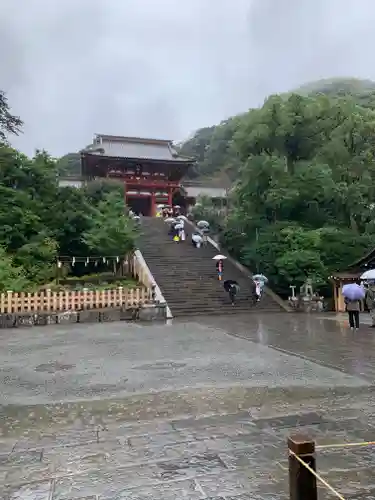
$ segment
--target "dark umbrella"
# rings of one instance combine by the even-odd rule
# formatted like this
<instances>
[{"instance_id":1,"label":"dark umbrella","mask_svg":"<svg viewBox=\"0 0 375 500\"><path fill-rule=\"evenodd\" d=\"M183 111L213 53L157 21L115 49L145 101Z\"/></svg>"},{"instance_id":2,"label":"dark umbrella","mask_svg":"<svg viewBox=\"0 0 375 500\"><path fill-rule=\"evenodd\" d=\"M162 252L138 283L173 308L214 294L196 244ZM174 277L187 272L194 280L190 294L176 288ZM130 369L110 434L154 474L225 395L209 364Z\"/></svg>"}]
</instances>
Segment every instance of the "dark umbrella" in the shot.
<instances>
[{"instance_id":1,"label":"dark umbrella","mask_svg":"<svg viewBox=\"0 0 375 500\"><path fill-rule=\"evenodd\" d=\"M237 292L239 289L239 285L237 281L233 280L225 280L223 284L224 288L226 292L230 292L229 291L233 285L237 287Z\"/></svg>"}]
</instances>

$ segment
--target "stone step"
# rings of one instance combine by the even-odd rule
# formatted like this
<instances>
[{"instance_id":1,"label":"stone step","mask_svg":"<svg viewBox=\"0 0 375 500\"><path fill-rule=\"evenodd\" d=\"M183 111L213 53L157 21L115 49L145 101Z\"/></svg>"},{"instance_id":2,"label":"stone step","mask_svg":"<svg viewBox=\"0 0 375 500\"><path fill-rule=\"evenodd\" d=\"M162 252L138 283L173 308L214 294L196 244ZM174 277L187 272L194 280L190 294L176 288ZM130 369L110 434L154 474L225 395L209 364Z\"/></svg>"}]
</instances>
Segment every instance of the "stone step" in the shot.
<instances>
[{"instance_id":1,"label":"stone step","mask_svg":"<svg viewBox=\"0 0 375 500\"><path fill-rule=\"evenodd\" d=\"M185 288L188 284L190 288L198 289L214 289L224 291L223 285L224 281L220 281L215 277L198 275L195 277L190 276L186 277L182 274L185 278L183 282ZM173 276L166 276L162 274L153 273L154 279L162 279L165 285L170 284L175 286L179 275L177 273ZM242 284L242 290L246 289L250 290L252 289L252 285L242 281L238 280L241 289ZM235 276L231 275L230 276L231 279L235 278Z\"/></svg>"},{"instance_id":2,"label":"stone step","mask_svg":"<svg viewBox=\"0 0 375 500\"><path fill-rule=\"evenodd\" d=\"M198 301L204 300L205 301L220 300L219 301L227 300L229 294L219 293L215 293L211 291L207 291L207 294L202 291L180 292L176 292L176 288L169 288L163 287L165 298L168 299L175 301L173 302L188 300L193 302L195 298ZM238 300L251 300L253 295L249 292L242 292L240 291L237 296L238 296Z\"/></svg>"},{"instance_id":3,"label":"stone step","mask_svg":"<svg viewBox=\"0 0 375 500\"><path fill-rule=\"evenodd\" d=\"M195 265L192 261L189 266L183 265L172 265L167 262L164 265L160 263L156 264L151 261L144 256L145 260L147 259L148 264L153 267L156 272L163 273L163 275L170 275L175 272L182 273L189 273L193 275L203 271L206 275L214 277L218 281L216 268L199 265ZM224 275L229 274L233 275L234 274L246 281L250 279L250 276L245 276L242 272L235 268L226 267L223 273Z\"/></svg>"},{"instance_id":4,"label":"stone step","mask_svg":"<svg viewBox=\"0 0 375 500\"><path fill-rule=\"evenodd\" d=\"M222 300L228 297L228 294L223 290L209 290L211 289L203 290L194 290L176 291L176 287L164 287L163 288L166 294L170 293L173 298L174 296L174 300L180 300L177 298L181 297L180 301L184 299L183 298L188 296L191 300L195 297L200 300L202 296L207 300L214 299L218 299ZM238 298L250 299L253 295L248 291L241 290L238 294Z\"/></svg>"},{"instance_id":5,"label":"stone step","mask_svg":"<svg viewBox=\"0 0 375 500\"><path fill-rule=\"evenodd\" d=\"M187 307L185 306L198 307L204 307L210 305L220 306L230 305L229 297L224 297L221 299L211 299L207 300L190 297L190 300L175 300L174 298L170 298L170 303L173 303L176 307L180 306ZM241 298L237 297L236 302L237 304L248 307L259 304L261 307L266 306L275 305L276 308L280 305L275 302L268 300L268 298L263 298L259 303L255 302L250 298Z\"/></svg>"},{"instance_id":6,"label":"stone step","mask_svg":"<svg viewBox=\"0 0 375 500\"><path fill-rule=\"evenodd\" d=\"M218 281L214 262L212 258L218 253L216 248L208 244L199 249L194 248L190 241L177 243L171 240L166 223L160 219L144 218L142 224L142 234L139 240L139 247L148 266L163 294L174 316L186 316L198 314L229 314L238 312L267 311L281 311L281 306L270 297L265 295L260 303L254 303L252 292L253 285L248 276L240 271L235 265L228 261L224 262L224 278L237 280L240 286L240 292L234 307L230 302L228 294L224 291L222 282ZM189 228L188 233L194 232Z\"/></svg>"},{"instance_id":7,"label":"stone step","mask_svg":"<svg viewBox=\"0 0 375 500\"><path fill-rule=\"evenodd\" d=\"M220 315L243 314L241 313L250 314L256 314L260 312L263 314L266 313L276 313L281 311L281 309L264 308L260 309L256 308L241 309L234 305L227 309L218 311L216 308L208 308L200 310L196 309L179 309L175 308L172 312L173 316L177 318L185 317L198 316Z\"/></svg>"},{"instance_id":8,"label":"stone step","mask_svg":"<svg viewBox=\"0 0 375 500\"><path fill-rule=\"evenodd\" d=\"M200 308L210 307L208 306L223 307L230 306L231 304L228 298L221 301L222 300L194 301L175 301L171 298L170 303L176 307L191 308L197 307ZM259 302L255 302L250 299L246 300L242 300L237 298L235 303L239 306L248 308L249 307L271 307L280 308L279 304L266 300L262 300Z\"/></svg>"}]
</instances>

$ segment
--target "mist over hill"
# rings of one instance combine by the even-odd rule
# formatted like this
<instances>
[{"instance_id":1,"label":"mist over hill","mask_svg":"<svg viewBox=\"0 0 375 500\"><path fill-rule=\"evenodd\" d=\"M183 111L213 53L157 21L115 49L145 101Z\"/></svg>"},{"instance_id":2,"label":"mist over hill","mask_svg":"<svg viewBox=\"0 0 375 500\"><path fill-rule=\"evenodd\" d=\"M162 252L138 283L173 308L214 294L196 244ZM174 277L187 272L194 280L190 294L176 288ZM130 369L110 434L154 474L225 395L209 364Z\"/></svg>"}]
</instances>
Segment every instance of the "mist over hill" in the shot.
<instances>
[{"instance_id":1,"label":"mist over hill","mask_svg":"<svg viewBox=\"0 0 375 500\"><path fill-rule=\"evenodd\" d=\"M242 117L246 114L241 114L224 121L217 125L200 129L180 146L182 154L196 158L197 162L196 166L189 172L188 177L200 180L217 182L221 179L234 181L237 177L239 165L239 161L231 146L234 134L241 128ZM334 78L330 79L322 79L304 84L287 94L281 96L286 99L295 94L307 97L315 97L322 95L332 98L350 99L360 106L375 110L375 81L352 78Z\"/></svg>"},{"instance_id":2,"label":"mist over hill","mask_svg":"<svg viewBox=\"0 0 375 500\"><path fill-rule=\"evenodd\" d=\"M236 178L240 162L231 149L231 142L236 131L241 125L242 114L227 119L216 125L199 129L189 138L178 146L181 154L195 158L197 162L195 167L190 170L187 176L190 179L226 185ZM304 84L284 96L288 98L292 93L311 97L323 94L332 98L340 97L354 99L358 105L375 110L375 81L352 78L332 78L318 80ZM61 176L77 176L80 172L80 155L76 153L68 153L59 159L59 170Z\"/></svg>"},{"instance_id":3,"label":"mist over hill","mask_svg":"<svg viewBox=\"0 0 375 500\"><path fill-rule=\"evenodd\" d=\"M308 95L320 93L331 95L336 95L364 93L375 91L375 82L367 79L345 78L333 78L331 79L323 79L307 83L302 85L293 91L302 95Z\"/></svg>"}]
</instances>

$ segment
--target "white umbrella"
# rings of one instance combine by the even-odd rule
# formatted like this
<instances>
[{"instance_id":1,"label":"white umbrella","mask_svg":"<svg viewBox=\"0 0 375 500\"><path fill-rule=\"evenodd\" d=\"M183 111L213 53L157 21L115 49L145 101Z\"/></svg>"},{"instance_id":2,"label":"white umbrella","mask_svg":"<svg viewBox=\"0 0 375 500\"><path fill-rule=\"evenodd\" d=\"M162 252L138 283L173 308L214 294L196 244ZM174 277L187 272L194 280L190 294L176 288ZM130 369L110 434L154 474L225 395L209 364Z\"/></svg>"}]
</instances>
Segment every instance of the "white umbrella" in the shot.
<instances>
[{"instance_id":1,"label":"white umbrella","mask_svg":"<svg viewBox=\"0 0 375 500\"><path fill-rule=\"evenodd\" d=\"M187 217L183 215L180 215L176 217L177 220L181 220L186 221L188 220Z\"/></svg>"},{"instance_id":2,"label":"white umbrella","mask_svg":"<svg viewBox=\"0 0 375 500\"><path fill-rule=\"evenodd\" d=\"M257 274L253 275L253 280L257 281L261 281L265 283L269 282L268 281L268 278L263 274Z\"/></svg>"},{"instance_id":3,"label":"white umbrella","mask_svg":"<svg viewBox=\"0 0 375 500\"><path fill-rule=\"evenodd\" d=\"M175 218L169 218L171 217L165 219L165 221L166 223L171 224L177 221L176 220Z\"/></svg>"},{"instance_id":4,"label":"white umbrella","mask_svg":"<svg viewBox=\"0 0 375 500\"><path fill-rule=\"evenodd\" d=\"M360 277L361 280L375 280L375 269L372 269L365 271Z\"/></svg>"},{"instance_id":5,"label":"white umbrella","mask_svg":"<svg viewBox=\"0 0 375 500\"><path fill-rule=\"evenodd\" d=\"M227 257L223 255L219 254L215 256L211 259L214 260L222 260L227 259Z\"/></svg>"},{"instance_id":6,"label":"white umbrella","mask_svg":"<svg viewBox=\"0 0 375 500\"><path fill-rule=\"evenodd\" d=\"M192 237L192 241L197 242L201 242L203 241L202 237L198 234L193 234Z\"/></svg>"},{"instance_id":7,"label":"white umbrella","mask_svg":"<svg viewBox=\"0 0 375 500\"><path fill-rule=\"evenodd\" d=\"M201 228L209 226L209 223L207 221L203 220L202 220L197 223L197 227Z\"/></svg>"}]
</instances>

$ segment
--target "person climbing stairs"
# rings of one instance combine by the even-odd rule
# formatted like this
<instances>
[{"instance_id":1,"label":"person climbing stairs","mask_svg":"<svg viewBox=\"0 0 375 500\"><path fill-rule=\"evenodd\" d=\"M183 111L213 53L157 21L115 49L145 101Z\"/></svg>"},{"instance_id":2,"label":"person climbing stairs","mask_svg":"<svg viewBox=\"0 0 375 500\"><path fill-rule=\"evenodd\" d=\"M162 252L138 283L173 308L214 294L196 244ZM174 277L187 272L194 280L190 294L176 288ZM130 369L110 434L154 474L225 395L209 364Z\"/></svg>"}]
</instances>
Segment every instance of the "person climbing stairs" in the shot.
<instances>
[{"instance_id":1,"label":"person climbing stairs","mask_svg":"<svg viewBox=\"0 0 375 500\"><path fill-rule=\"evenodd\" d=\"M254 303L253 290L254 285L252 279L238 268L229 260L225 260L223 281L218 280L216 267L213 258L219 251L209 243L198 249L187 241L176 243L168 235L168 226L162 218L144 217L142 221L141 234L139 241L139 248L174 317L205 314L210 315L221 315L237 313L258 312L281 312L285 310L275 298L265 293L260 303ZM235 280L239 284L240 292L236 299L234 308L223 286L223 282L228 279ZM191 234L194 230L193 226L187 226L186 231Z\"/></svg>"}]
</instances>

